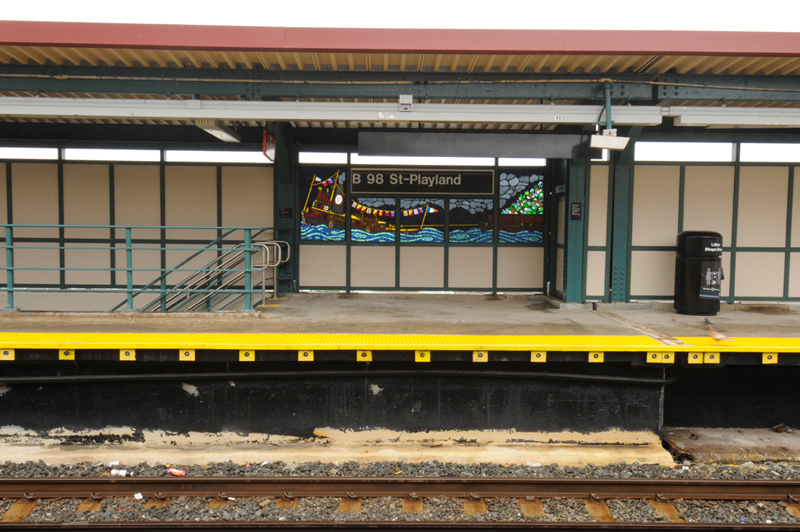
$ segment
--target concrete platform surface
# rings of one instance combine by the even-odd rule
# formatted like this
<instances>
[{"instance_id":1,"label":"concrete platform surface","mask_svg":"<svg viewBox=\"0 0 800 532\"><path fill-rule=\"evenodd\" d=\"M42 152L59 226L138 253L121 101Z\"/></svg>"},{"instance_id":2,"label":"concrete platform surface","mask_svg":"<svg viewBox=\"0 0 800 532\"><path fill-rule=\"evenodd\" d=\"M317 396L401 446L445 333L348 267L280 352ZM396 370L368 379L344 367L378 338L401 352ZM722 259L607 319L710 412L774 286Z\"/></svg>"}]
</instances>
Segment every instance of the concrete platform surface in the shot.
<instances>
[{"instance_id":1,"label":"concrete platform surface","mask_svg":"<svg viewBox=\"0 0 800 532\"><path fill-rule=\"evenodd\" d=\"M314 333L487 335L648 336L656 339L707 336L703 317L676 314L668 303L599 304L567 305L557 308L558 302L543 296L530 295L426 294L313 294L299 293L270 301L254 313L175 313L88 313L12 312L0 313L0 332L209 333ZM719 315L710 319L729 337L755 337L800 338L800 306L787 304L723 304Z\"/></svg>"}]
</instances>

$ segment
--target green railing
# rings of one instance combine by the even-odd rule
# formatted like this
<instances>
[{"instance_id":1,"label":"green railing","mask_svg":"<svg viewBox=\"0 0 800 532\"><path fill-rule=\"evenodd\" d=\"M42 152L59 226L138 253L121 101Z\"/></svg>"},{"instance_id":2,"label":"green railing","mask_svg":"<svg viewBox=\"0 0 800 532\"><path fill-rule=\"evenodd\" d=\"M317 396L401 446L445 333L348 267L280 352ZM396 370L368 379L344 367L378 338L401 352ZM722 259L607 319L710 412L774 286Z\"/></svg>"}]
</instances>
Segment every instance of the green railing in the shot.
<instances>
[{"instance_id":1,"label":"green railing","mask_svg":"<svg viewBox=\"0 0 800 532\"><path fill-rule=\"evenodd\" d=\"M251 227L79 225L49 224L2 224L4 236L6 284L0 286L7 294L9 310L15 308L14 295L25 292L124 293L126 298L112 309L169 311L194 310L223 310L242 298L244 310L252 310L254 297L258 295L263 299L267 289L265 271L272 267L273 297L277 294L277 267L289 258L288 244L264 239L273 228ZM108 283L67 283L66 278L69 272L94 272L108 274ZM87 258L79 259L80 265L71 267L68 262L75 261L76 254L108 252L108 267L94 267ZM160 254L160 267L145 267L140 264L146 252ZM173 265L168 264L169 254L189 255ZM58 272L59 283L46 282L49 272ZM54 256L57 251L59 259L41 263L35 257ZM98 231L108 231L108 238L97 237ZM210 233L205 239L197 236L197 231ZM23 273L29 278L23 283L18 282ZM120 252L124 252L124 260L119 260ZM144 276L150 277L147 282L141 282ZM217 237L208 240L213 233Z\"/></svg>"}]
</instances>

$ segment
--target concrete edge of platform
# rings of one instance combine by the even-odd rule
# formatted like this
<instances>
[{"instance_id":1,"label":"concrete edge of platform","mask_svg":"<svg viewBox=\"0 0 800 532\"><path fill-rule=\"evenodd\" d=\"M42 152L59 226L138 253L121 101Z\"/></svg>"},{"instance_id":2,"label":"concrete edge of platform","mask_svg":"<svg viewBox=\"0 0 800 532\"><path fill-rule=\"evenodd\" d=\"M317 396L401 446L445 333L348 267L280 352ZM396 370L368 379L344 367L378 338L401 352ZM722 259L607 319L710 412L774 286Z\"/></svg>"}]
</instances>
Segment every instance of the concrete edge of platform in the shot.
<instances>
[{"instance_id":1,"label":"concrete edge of platform","mask_svg":"<svg viewBox=\"0 0 800 532\"><path fill-rule=\"evenodd\" d=\"M590 463L598 466L624 462L670 466L674 464L672 457L663 447L657 434L646 432L611 431L591 434L571 433L529 433L509 431L435 431L419 433L408 433L386 430L342 431L331 429L318 429L314 438L309 439L263 434L205 433L171 434L154 431L135 432L124 428L77 432L52 431L48 434L34 434L17 427L3 427L0 431L0 442L4 448L3 459L14 462L41 461L50 464L75 464L84 462L161 463L203 464L226 461L257 463L282 461L288 464L353 461L364 463L387 461L415 463L433 461L461 464L492 463L500 465L551 465L583 467Z\"/></svg>"},{"instance_id":2,"label":"concrete edge of platform","mask_svg":"<svg viewBox=\"0 0 800 532\"><path fill-rule=\"evenodd\" d=\"M665 428L663 435L665 444L671 447L676 458L687 458L695 462L714 463L773 462L800 462L800 433L784 425L780 425L773 429L722 429L700 428Z\"/></svg>"}]
</instances>

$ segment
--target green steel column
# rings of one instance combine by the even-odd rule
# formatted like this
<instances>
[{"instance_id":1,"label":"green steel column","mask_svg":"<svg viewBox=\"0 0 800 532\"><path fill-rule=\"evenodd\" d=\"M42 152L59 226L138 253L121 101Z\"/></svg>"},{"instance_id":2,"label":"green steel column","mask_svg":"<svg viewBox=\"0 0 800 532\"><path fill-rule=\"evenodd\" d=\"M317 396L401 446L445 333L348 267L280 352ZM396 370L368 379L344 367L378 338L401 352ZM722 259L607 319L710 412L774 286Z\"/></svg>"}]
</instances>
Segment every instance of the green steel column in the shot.
<instances>
[{"instance_id":1,"label":"green steel column","mask_svg":"<svg viewBox=\"0 0 800 532\"><path fill-rule=\"evenodd\" d=\"M565 211L565 219L560 222L565 224L564 277L564 302L582 302L584 275L585 228L586 218L584 213L588 165L588 161L581 159L574 159L570 161L567 179L567 185Z\"/></svg>"},{"instance_id":2,"label":"green steel column","mask_svg":"<svg viewBox=\"0 0 800 532\"><path fill-rule=\"evenodd\" d=\"M275 234L274 239L288 242L291 247L292 261L279 267L277 272L278 278L274 282L280 285L280 292L294 292L296 288L295 282L298 272L297 268L299 255L298 250L299 239L296 230L296 226L300 216L300 207L296 199L296 185L294 177L296 173L294 141L290 125L275 124L274 133L276 141L275 163L273 168L274 178L274 220Z\"/></svg>"},{"instance_id":3,"label":"green steel column","mask_svg":"<svg viewBox=\"0 0 800 532\"><path fill-rule=\"evenodd\" d=\"M127 300L127 306L126 310L130 311L134 310L133 302L132 257L132 240L131 227L125 227L126 249L126 278Z\"/></svg>"},{"instance_id":4,"label":"green steel column","mask_svg":"<svg viewBox=\"0 0 800 532\"><path fill-rule=\"evenodd\" d=\"M252 245L252 237L250 229L244 229L244 255L245 287L245 305L244 310L247 311L253 310L252 299L252 275L253 271L252 266L252 254L253 250Z\"/></svg>"},{"instance_id":5,"label":"green steel column","mask_svg":"<svg viewBox=\"0 0 800 532\"><path fill-rule=\"evenodd\" d=\"M622 152L609 152L612 159L611 169L613 197L609 221L611 225L610 298L610 302L624 302L629 300L629 289L628 285L630 248L631 216L633 186L632 173L634 161L634 149L635 143L641 131L641 126L631 127L628 133L630 140Z\"/></svg>"},{"instance_id":6,"label":"green steel column","mask_svg":"<svg viewBox=\"0 0 800 532\"><path fill-rule=\"evenodd\" d=\"M5 231L6 249L7 275L7 309L12 310L14 309L14 275L13 262L14 264L13 255L13 240L11 227L6 226Z\"/></svg>"}]
</instances>

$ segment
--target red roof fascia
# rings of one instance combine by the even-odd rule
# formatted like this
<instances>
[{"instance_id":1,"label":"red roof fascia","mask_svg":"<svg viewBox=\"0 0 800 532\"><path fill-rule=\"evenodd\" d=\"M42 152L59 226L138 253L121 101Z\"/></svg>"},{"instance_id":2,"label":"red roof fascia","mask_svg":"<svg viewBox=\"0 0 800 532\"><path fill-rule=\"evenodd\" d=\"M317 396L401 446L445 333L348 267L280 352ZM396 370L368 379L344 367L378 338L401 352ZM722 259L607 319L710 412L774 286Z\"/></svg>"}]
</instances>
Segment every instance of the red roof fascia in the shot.
<instances>
[{"instance_id":1,"label":"red roof fascia","mask_svg":"<svg viewBox=\"0 0 800 532\"><path fill-rule=\"evenodd\" d=\"M509 30L302 28L210 26L0 21L0 45L72 47L246 51L276 51L361 53L556 54L579 55L697 55L800 56L800 33L664 31L558 30Z\"/></svg>"}]
</instances>

